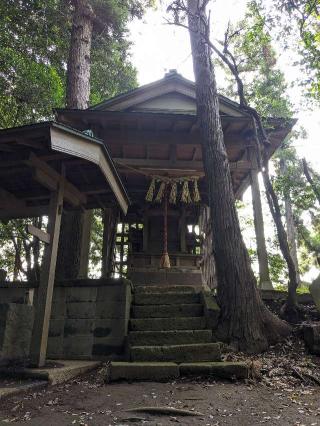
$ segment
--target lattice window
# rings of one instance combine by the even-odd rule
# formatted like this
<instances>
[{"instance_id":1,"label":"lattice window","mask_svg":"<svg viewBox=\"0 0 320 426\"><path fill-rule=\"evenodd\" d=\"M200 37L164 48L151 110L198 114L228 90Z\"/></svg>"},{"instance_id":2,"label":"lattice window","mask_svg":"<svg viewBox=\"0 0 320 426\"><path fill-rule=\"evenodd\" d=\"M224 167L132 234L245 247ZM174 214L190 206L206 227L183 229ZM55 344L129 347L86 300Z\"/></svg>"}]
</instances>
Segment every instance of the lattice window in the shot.
<instances>
[{"instance_id":1,"label":"lattice window","mask_svg":"<svg viewBox=\"0 0 320 426\"><path fill-rule=\"evenodd\" d=\"M200 234L199 225L195 224L188 224L187 227L188 233L187 231L186 237L186 241L187 249L190 254L200 255L202 252L202 243Z\"/></svg>"},{"instance_id":2,"label":"lattice window","mask_svg":"<svg viewBox=\"0 0 320 426\"><path fill-rule=\"evenodd\" d=\"M143 242L142 236L143 224L141 223L130 223L121 222L117 224L116 242L115 242L113 262L113 276L115 277L126 276L128 268L128 258L129 254L132 249L133 242L129 239L132 234L132 230L136 236L136 232L141 233L141 246ZM136 248L139 242L136 238L133 245L135 245L134 250L137 251L143 251Z\"/></svg>"},{"instance_id":3,"label":"lattice window","mask_svg":"<svg viewBox=\"0 0 320 426\"><path fill-rule=\"evenodd\" d=\"M129 243L128 239L129 227L128 223L121 222L117 224L117 229L115 245L114 249L113 272L113 276L116 277L122 276L126 276L127 272L128 259Z\"/></svg>"}]
</instances>

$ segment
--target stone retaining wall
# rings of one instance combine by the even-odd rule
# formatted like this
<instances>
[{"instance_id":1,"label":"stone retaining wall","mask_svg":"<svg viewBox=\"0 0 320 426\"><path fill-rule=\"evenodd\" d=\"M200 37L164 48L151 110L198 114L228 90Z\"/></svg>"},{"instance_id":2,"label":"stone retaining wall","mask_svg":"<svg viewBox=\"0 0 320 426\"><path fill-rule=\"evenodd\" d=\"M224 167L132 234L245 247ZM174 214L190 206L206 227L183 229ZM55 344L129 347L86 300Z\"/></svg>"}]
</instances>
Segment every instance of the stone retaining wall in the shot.
<instances>
[{"instance_id":1,"label":"stone retaining wall","mask_svg":"<svg viewBox=\"0 0 320 426\"><path fill-rule=\"evenodd\" d=\"M48 343L47 357L53 359L102 359L108 357L123 354L126 341L131 301L131 283L123 279L108 279L94 280L85 279L66 282L57 282L54 289ZM37 283L1 283L0 288L0 300L10 303L14 302L24 306L33 299L33 305L36 305L37 293ZM0 333L3 320L0 317ZM30 296L34 287L34 297ZM30 322L29 329L33 326Z\"/></svg>"}]
</instances>

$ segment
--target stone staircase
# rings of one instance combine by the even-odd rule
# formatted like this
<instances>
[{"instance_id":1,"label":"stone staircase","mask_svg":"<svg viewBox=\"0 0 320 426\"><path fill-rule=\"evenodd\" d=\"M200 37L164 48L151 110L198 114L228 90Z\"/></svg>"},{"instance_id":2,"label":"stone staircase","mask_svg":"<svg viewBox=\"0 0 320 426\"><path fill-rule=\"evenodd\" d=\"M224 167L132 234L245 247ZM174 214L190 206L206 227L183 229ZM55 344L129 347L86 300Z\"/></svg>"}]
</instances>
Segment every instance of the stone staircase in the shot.
<instances>
[{"instance_id":1,"label":"stone staircase","mask_svg":"<svg viewBox=\"0 0 320 426\"><path fill-rule=\"evenodd\" d=\"M128 345L128 356L129 362L111 362L108 374L109 381L120 380L167 380L176 378L182 375L215 375L219 377L229 377L246 378L248 374L248 367L243 363L229 363L221 362L221 356L220 343L213 341L212 331L208 326L202 294L196 292L192 286L172 286L168 287L160 286L136 286L134 293L129 326Z\"/></svg>"}]
</instances>

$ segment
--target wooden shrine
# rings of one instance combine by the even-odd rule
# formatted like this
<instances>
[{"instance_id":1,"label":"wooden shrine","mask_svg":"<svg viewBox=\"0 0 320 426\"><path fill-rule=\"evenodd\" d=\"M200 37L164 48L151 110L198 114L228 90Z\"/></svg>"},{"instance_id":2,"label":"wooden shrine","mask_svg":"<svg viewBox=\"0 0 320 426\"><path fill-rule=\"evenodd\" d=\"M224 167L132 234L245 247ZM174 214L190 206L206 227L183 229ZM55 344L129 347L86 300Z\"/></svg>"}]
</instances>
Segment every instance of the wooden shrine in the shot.
<instances>
[{"instance_id":1,"label":"wooden shrine","mask_svg":"<svg viewBox=\"0 0 320 426\"><path fill-rule=\"evenodd\" d=\"M131 203L127 215L121 219L122 227L116 231L116 245L120 247L113 261L112 270L117 273L125 273L137 284L149 284L161 282L178 283L174 272L184 272L183 279L185 283L214 285L206 264L205 242L209 237L210 230L206 229L207 235L199 233L198 224L207 202L207 191L203 168L201 142L196 114L195 93L194 83L187 80L172 70L163 79L138 88L101 103L86 110L74 110L60 109L55 112L57 120L80 130L90 129L95 136L103 140L111 154L130 197ZM235 195L239 199L248 186L253 183L256 198L259 195L256 158L251 117L241 110L238 104L220 95L220 110L225 142L230 163ZM197 178L201 201L194 203L181 202L181 194L175 204L169 203L167 217L168 250L171 264L170 272L158 268L163 249L163 206L158 203L146 201L146 194L154 176L172 179L185 178ZM270 157L291 130L293 124L281 119L270 120ZM261 228L262 214L260 203L257 226ZM98 195L106 194L104 187ZM202 276L200 266L206 273ZM178 193L182 191L181 184Z\"/></svg>"}]
</instances>

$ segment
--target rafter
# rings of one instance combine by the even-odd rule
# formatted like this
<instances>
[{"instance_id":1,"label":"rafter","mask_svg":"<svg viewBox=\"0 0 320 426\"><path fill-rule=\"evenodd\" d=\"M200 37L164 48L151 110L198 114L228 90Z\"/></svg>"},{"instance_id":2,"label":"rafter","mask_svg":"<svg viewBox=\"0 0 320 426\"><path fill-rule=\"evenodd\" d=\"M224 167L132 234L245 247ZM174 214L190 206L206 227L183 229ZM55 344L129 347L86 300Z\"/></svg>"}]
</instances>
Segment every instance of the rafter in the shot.
<instances>
[{"instance_id":1,"label":"rafter","mask_svg":"<svg viewBox=\"0 0 320 426\"><path fill-rule=\"evenodd\" d=\"M80 206L81 204L85 204L87 200L85 195L81 192L71 183L54 169L46 163L40 159L34 154L32 153L29 158L25 163L34 168L34 174L33 176L36 181L51 191L57 191L60 185L64 185L64 198L74 206Z\"/></svg>"}]
</instances>

